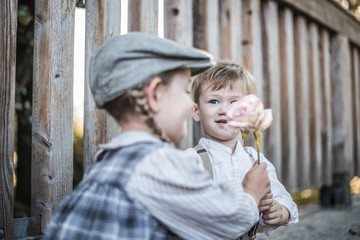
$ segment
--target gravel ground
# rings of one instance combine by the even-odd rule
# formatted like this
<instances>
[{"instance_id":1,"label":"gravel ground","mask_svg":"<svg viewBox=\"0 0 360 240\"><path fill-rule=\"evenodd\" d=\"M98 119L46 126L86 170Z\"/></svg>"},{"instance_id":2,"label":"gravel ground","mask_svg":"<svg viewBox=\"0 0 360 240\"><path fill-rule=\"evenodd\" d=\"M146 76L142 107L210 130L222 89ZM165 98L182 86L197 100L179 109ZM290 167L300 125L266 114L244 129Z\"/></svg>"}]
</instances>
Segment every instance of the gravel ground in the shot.
<instances>
[{"instance_id":1,"label":"gravel ground","mask_svg":"<svg viewBox=\"0 0 360 240\"><path fill-rule=\"evenodd\" d=\"M360 240L360 195L352 195L352 206L344 209L322 208L317 205L311 205L299 209L299 223L286 227L279 227L270 237L263 234L257 234L257 240L301 240L315 239L318 240L330 240L334 239L341 240Z\"/></svg>"}]
</instances>

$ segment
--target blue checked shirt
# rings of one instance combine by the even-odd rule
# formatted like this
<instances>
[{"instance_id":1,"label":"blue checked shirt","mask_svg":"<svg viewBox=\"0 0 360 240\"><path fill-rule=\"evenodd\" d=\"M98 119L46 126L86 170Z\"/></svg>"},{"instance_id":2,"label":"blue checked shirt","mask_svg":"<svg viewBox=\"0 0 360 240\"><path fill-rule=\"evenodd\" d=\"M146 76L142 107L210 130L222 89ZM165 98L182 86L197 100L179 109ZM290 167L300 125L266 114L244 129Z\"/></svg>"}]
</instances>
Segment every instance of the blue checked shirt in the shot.
<instances>
[{"instance_id":1,"label":"blue checked shirt","mask_svg":"<svg viewBox=\"0 0 360 240\"><path fill-rule=\"evenodd\" d=\"M232 180L222 183L215 183L203 169L200 162L195 161L184 152L177 150L170 145L161 141L149 133L141 131L129 131L120 135L109 143L102 146L97 156L97 163L88 170L82 182L61 204L48 225L45 239L149 239L234 239L242 234L258 221L259 211L253 198L243 191L241 182Z\"/></svg>"}]
</instances>

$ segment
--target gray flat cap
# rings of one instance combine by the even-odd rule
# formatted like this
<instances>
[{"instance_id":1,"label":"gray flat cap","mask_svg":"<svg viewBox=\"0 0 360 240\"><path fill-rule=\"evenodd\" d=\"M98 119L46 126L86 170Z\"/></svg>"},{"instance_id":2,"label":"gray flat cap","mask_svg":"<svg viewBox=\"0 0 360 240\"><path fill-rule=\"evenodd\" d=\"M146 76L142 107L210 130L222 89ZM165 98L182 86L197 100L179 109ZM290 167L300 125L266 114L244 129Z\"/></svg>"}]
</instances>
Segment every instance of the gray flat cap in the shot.
<instances>
[{"instance_id":1,"label":"gray flat cap","mask_svg":"<svg viewBox=\"0 0 360 240\"><path fill-rule=\"evenodd\" d=\"M142 33L134 32L123 35L115 36L104 43L91 57L89 71L90 81L90 87L96 104L98 108L102 108L108 102L123 94L125 91L150 80L159 74L170 70L174 70L180 68L190 68L192 76L197 74L207 69L213 65L211 55L179 44L171 40L163 39L153 35Z\"/></svg>"}]
</instances>

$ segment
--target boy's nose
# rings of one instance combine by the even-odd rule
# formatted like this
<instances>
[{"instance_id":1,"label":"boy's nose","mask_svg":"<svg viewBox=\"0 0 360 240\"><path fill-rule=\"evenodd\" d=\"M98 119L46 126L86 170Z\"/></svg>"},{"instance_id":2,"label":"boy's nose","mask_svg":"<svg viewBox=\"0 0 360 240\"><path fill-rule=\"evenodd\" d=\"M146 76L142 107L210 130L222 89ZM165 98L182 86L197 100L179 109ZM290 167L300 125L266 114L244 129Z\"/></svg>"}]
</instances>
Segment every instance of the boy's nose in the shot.
<instances>
[{"instance_id":1,"label":"boy's nose","mask_svg":"<svg viewBox=\"0 0 360 240\"><path fill-rule=\"evenodd\" d=\"M226 104L220 104L219 109L219 115L227 114L226 113L228 105Z\"/></svg>"}]
</instances>

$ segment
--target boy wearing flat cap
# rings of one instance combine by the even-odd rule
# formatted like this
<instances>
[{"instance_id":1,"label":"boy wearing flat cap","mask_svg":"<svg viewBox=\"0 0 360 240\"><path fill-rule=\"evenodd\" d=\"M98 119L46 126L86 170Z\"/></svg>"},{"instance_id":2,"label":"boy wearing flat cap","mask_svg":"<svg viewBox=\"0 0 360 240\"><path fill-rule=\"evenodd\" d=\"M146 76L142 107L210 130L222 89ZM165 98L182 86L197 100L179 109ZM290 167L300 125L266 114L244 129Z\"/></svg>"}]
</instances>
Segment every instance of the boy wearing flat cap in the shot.
<instances>
[{"instance_id":1,"label":"boy wearing flat cap","mask_svg":"<svg viewBox=\"0 0 360 240\"><path fill-rule=\"evenodd\" d=\"M105 109L115 118L121 127L122 133L107 144L101 145L96 157L97 163L88 169L81 183L61 204L48 225L45 239L175 239L236 239L259 220L258 203L271 188L266 171L266 164L254 165L242 182L232 180L222 183L214 182L201 166L202 162L195 162L182 151L175 149L172 145L186 136L186 120L193 103L190 98L188 90L191 76L199 73L212 66L210 56L193 49L182 46L172 41L141 33L131 33L114 37L102 45L92 57L90 64L90 87L97 107Z\"/></svg>"}]
</instances>

